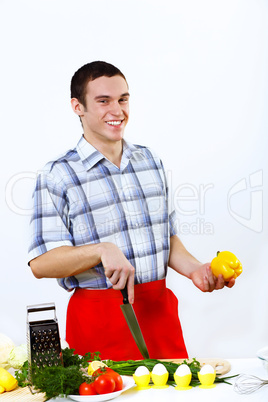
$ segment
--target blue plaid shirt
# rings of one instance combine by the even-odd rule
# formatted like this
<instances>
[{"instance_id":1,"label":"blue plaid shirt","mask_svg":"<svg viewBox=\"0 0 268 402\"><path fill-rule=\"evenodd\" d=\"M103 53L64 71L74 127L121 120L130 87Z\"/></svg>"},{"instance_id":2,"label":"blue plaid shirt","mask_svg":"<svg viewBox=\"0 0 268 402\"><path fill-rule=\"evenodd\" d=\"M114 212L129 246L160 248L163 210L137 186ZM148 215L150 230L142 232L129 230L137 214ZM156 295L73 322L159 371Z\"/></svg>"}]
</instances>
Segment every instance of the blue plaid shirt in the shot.
<instances>
[{"instance_id":1,"label":"blue plaid shirt","mask_svg":"<svg viewBox=\"0 0 268 402\"><path fill-rule=\"evenodd\" d=\"M163 279L166 275L169 253L169 237L176 234L175 223L175 211L168 213L168 196L166 179L161 160L148 148L131 144L124 141L123 152L120 169L114 165L82 137L74 150L69 151L57 160L48 163L38 176L33 197L34 205L34 211L30 225L29 261L34 258L52 249L62 246L78 246L101 242L111 242L117 245L135 268L135 283L143 283ZM58 279L59 284L68 291L78 287L92 289L103 289L113 286L105 276L103 267L101 263L93 268L74 276Z\"/></svg>"}]
</instances>

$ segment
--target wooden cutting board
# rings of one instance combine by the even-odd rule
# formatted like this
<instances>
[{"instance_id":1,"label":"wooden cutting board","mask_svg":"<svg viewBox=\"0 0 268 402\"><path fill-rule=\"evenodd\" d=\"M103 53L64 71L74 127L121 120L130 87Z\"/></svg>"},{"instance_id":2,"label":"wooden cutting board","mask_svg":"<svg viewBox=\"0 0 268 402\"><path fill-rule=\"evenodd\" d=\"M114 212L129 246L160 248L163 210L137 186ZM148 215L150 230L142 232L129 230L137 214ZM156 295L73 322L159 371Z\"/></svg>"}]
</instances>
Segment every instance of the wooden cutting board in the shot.
<instances>
[{"instance_id":1,"label":"wooden cutting board","mask_svg":"<svg viewBox=\"0 0 268 402\"><path fill-rule=\"evenodd\" d=\"M19 402L44 402L45 400L45 394L43 393L32 394L29 388L27 387L23 388L19 387L14 390L9 392L5 392L2 394L0 394L0 401Z\"/></svg>"},{"instance_id":2,"label":"wooden cutting board","mask_svg":"<svg viewBox=\"0 0 268 402\"><path fill-rule=\"evenodd\" d=\"M196 360L200 362L202 367L206 364L210 364L216 371L216 375L223 375L229 372L231 368L231 364L226 360L218 358L196 358ZM178 364L181 364L185 359L160 359L163 361L171 361ZM194 359L186 359L187 363L188 362L190 362Z\"/></svg>"}]
</instances>

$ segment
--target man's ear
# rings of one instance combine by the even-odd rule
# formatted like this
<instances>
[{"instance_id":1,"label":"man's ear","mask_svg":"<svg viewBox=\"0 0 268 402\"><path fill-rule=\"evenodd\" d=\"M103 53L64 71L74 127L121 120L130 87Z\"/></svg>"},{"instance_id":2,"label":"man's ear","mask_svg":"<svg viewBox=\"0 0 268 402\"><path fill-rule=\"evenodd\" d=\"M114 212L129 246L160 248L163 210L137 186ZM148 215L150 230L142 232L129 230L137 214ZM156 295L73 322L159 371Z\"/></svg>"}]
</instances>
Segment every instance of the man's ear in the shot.
<instances>
[{"instance_id":1,"label":"man's ear","mask_svg":"<svg viewBox=\"0 0 268 402\"><path fill-rule=\"evenodd\" d=\"M84 111L85 109L83 105L79 102L77 98L72 98L71 101L71 105L74 112L76 114L80 117L84 115Z\"/></svg>"}]
</instances>

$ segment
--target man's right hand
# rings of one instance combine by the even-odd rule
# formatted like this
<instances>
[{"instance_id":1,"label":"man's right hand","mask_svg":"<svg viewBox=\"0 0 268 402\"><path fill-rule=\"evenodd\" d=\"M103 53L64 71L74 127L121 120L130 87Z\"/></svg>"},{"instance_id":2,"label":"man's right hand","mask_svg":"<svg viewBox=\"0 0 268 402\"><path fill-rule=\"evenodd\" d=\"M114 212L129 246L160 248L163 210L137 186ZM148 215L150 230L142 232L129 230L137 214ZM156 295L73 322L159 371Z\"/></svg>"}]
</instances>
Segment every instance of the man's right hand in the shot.
<instances>
[{"instance_id":1,"label":"man's right hand","mask_svg":"<svg viewBox=\"0 0 268 402\"><path fill-rule=\"evenodd\" d=\"M113 243L106 242L79 246L63 246L52 249L30 261L30 266L36 278L62 278L77 275L93 267L102 262L106 276L112 284L114 289L118 290L123 289L127 286L129 300L130 304L134 302L134 276L135 270L119 248Z\"/></svg>"},{"instance_id":2,"label":"man's right hand","mask_svg":"<svg viewBox=\"0 0 268 402\"><path fill-rule=\"evenodd\" d=\"M101 243L101 261L105 271L105 275L113 285L113 289L118 290L124 289L127 284L128 295L129 301L132 304L134 301L134 278L135 270L123 253L117 246L112 243Z\"/></svg>"}]
</instances>

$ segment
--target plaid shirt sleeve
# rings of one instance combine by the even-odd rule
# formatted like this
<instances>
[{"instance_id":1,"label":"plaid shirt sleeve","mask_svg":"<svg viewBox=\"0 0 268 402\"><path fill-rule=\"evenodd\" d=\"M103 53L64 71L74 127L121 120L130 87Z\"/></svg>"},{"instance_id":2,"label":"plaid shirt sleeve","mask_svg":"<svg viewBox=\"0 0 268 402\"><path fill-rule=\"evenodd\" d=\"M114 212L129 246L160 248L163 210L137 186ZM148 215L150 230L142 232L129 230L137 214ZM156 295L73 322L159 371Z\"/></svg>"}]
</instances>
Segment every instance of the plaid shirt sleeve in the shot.
<instances>
[{"instance_id":1,"label":"plaid shirt sleeve","mask_svg":"<svg viewBox=\"0 0 268 402\"><path fill-rule=\"evenodd\" d=\"M73 239L69 229L68 209L66 201L67 196L65 191L62 187L60 182L56 178L49 164L37 177L35 189L33 196L33 210L34 212L30 222L30 236L29 257L29 261L34 258L50 250L64 245L71 246L73 245Z\"/></svg>"},{"instance_id":2,"label":"plaid shirt sleeve","mask_svg":"<svg viewBox=\"0 0 268 402\"><path fill-rule=\"evenodd\" d=\"M177 217L175 209L174 209L170 199L169 189L168 185L165 170L162 162L160 159L160 163L162 168L164 179L165 186L166 190L166 195L168 208L169 222L169 229L170 237L177 234L178 233L177 224Z\"/></svg>"}]
</instances>

